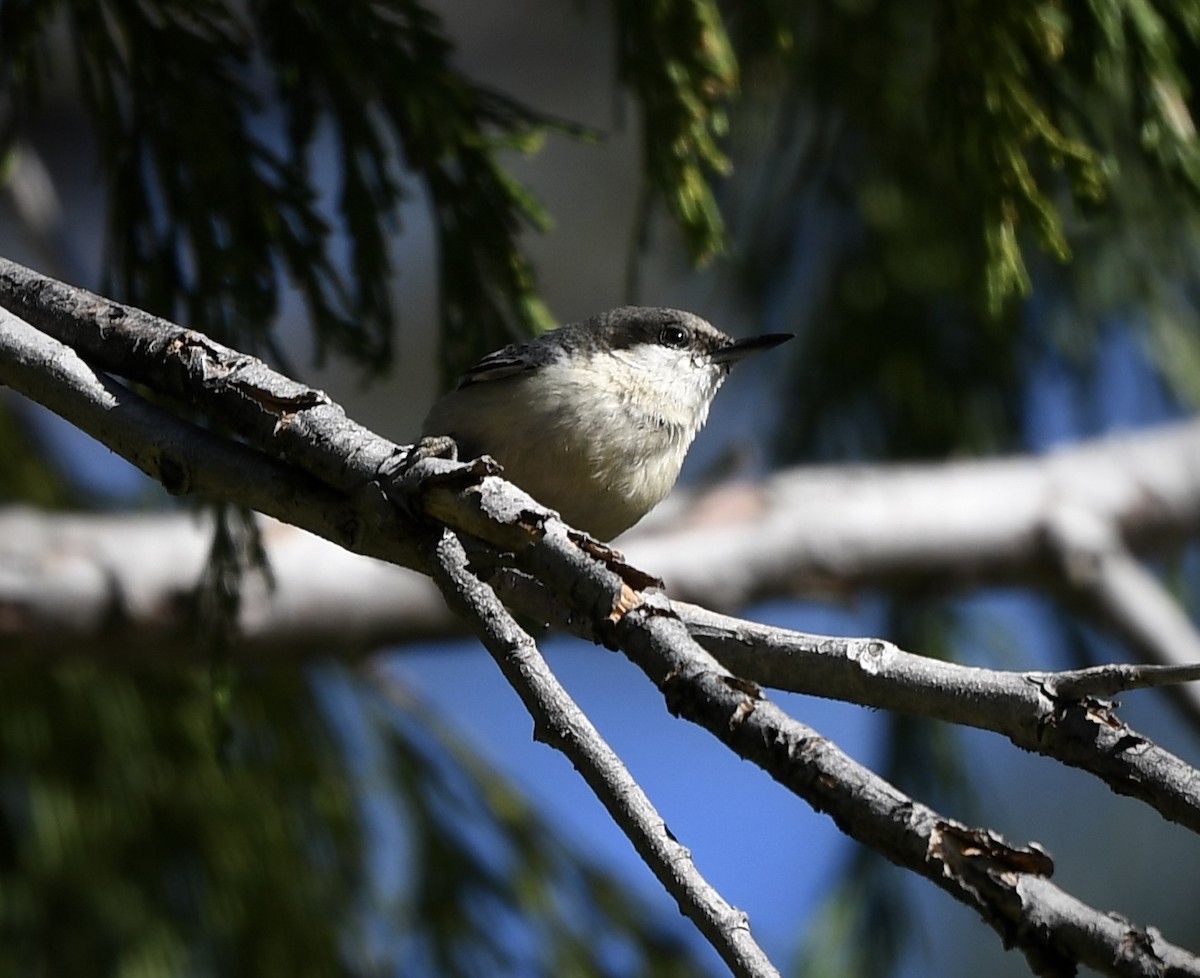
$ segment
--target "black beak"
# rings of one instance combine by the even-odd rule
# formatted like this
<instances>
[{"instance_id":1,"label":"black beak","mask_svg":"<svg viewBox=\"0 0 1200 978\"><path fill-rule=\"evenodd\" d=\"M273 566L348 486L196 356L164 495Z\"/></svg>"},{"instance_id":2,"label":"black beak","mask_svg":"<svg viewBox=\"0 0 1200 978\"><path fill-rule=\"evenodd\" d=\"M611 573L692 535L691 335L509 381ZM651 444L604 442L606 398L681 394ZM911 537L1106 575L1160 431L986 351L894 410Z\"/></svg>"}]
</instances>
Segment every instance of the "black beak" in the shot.
<instances>
[{"instance_id":1,"label":"black beak","mask_svg":"<svg viewBox=\"0 0 1200 978\"><path fill-rule=\"evenodd\" d=\"M794 334L765 334L734 341L729 345L713 352L711 358L713 363L733 363L757 352L771 349L785 342L794 338Z\"/></svg>"}]
</instances>

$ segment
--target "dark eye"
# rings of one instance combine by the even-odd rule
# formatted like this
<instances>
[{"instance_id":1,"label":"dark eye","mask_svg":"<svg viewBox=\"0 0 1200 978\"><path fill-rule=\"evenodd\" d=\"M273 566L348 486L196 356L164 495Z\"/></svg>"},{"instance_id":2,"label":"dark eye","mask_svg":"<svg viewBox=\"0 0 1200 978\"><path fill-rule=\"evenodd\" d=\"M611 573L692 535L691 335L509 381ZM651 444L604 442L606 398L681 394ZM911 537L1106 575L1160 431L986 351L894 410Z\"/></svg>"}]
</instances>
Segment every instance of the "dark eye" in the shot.
<instances>
[{"instance_id":1,"label":"dark eye","mask_svg":"<svg viewBox=\"0 0 1200 978\"><path fill-rule=\"evenodd\" d=\"M660 330L658 339L660 344L664 346L677 348L685 346L689 340L689 333L687 329L681 326L675 325L665 325Z\"/></svg>"}]
</instances>

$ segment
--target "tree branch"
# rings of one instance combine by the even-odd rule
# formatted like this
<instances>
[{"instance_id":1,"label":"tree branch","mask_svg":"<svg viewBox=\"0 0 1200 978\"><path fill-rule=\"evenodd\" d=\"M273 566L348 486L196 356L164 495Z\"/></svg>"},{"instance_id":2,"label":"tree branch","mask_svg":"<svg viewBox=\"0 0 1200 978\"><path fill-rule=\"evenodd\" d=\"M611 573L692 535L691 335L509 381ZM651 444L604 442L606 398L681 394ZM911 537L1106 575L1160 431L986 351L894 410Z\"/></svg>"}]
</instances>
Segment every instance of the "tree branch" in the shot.
<instances>
[{"instance_id":1,"label":"tree branch","mask_svg":"<svg viewBox=\"0 0 1200 978\"><path fill-rule=\"evenodd\" d=\"M272 370L259 360L219 344L204 335L139 310L48 278L9 260L0 258L0 304L103 370L121 375L198 410L211 422L240 436L270 456L285 459L334 489L355 492L376 481L379 467L401 451L399 447L353 422L324 394Z\"/></svg>"},{"instance_id":2,"label":"tree branch","mask_svg":"<svg viewBox=\"0 0 1200 978\"><path fill-rule=\"evenodd\" d=\"M533 539L513 554L518 562L594 630L595 636L623 650L664 694L669 710L706 728L742 757L755 763L819 811L828 811L843 831L931 881L976 910L1007 942L1019 945L1038 974L1073 974L1076 960L1111 974L1158 975L1161 957L1168 956L1180 974L1200 974L1200 960L1134 926L1113 927L1105 915L1048 884L1025 885L1053 870L1049 858L1036 847L1016 850L988 831L960 826L907 797L766 699L757 685L732 675L693 640L661 591L645 590L623 564L594 559L587 542L554 518L543 521ZM470 526L486 540L490 525L511 523L512 501L497 493L451 493L437 487L439 512L451 526ZM431 458L406 471L403 478L419 484L446 483L451 463ZM1048 902L1045 908L1028 897L1032 892ZM496 538L511 541L507 527Z\"/></svg>"},{"instance_id":3,"label":"tree branch","mask_svg":"<svg viewBox=\"0 0 1200 978\"><path fill-rule=\"evenodd\" d=\"M732 676L693 643L680 620L646 604L630 612L620 623L622 647L664 694L672 711L706 728L743 757L754 762L818 811L828 812L843 832L886 854L891 860L926 878L978 912L1006 943L1020 947L1036 974L1074 975L1076 961L1108 974L1160 976L1167 960L1172 974L1200 975L1200 959L1162 940L1154 929L1143 929L1083 904L1048 881L1053 866L1039 847L1014 848L992 833L956 824L910 798L843 753L836 746L765 699L756 687Z\"/></svg>"},{"instance_id":4,"label":"tree branch","mask_svg":"<svg viewBox=\"0 0 1200 978\"><path fill-rule=\"evenodd\" d=\"M1037 847L1013 848L988 831L958 825L907 797L768 701L755 683L734 676L698 645L652 578L626 562L617 552L572 529L479 461L466 465L428 458L408 464L398 447L356 425L325 397L199 335L31 275L6 263L0 267L0 291L37 310L45 324L99 362L200 409L212 420L241 434L258 454L298 469L355 514L352 533L317 507L296 504L291 514L306 527L369 552L404 560L437 576L451 600L475 611L474 623L527 695L526 670L537 666L529 636L513 630L494 594L466 569L458 540L438 529L432 552L428 526L406 514L419 511L456 531L487 568L511 566L534 577L555 599L571 629L622 649L664 693L670 709L702 726L821 811L828 811L844 831L941 887L979 912L1006 942L1017 943L1040 974L1068 974L1077 960L1112 974L1161 974L1164 961L1178 974L1200 974L1200 961L1164 941L1079 903L1046 881L1051 861ZM1107 485L1096 506L1110 505L1102 517L1153 534L1163 520L1123 510L1126 500L1107 497ZM0 381L12 376L33 390L28 368L0 357ZM1164 511L1191 521L1185 490ZM125 404L94 375L61 380L67 387L95 384ZM719 927L727 941L741 933L735 911ZM137 459L137 449L98 424L95 429ZM225 497L244 505L244 478ZM664 848L657 858L669 861L678 853ZM619 793L607 799L620 806L630 801ZM537 695L537 710L556 704ZM634 844L658 845L650 834ZM205 484L192 477L181 488Z\"/></svg>"},{"instance_id":5,"label":"tree branch","mask_svg":"<svg viewBox=\"0 0 1200 978\"><path fill-rule=\"evenodd\" d=\"M75 353L0 307L0 334L3 338L0 381L39 402L113 450L174 494L196 493L221 498L236 496L247 506L290 522L305 522L312 510L326 508L348 520L353 513L343 500L314 479L245 446L220 437L151 404L116 381L95 371Z\"/></svg>"},{"instance_id":6,"label":"tree branch","mask_svg":"<svg viewBox=\"0 0 1200 978\"><path fill-rule=\"evenodd\" d=\"M851 639L799 633L724 616L679 601L673 604L692 636L738 676L772 688L842 700L980 728L1002 734L1019 747L1047 756L1100 777L1115 792L1142 800L1167 819L1200 833L1200 771L1132 729L1117 717L1114 705L1092 698L1134 688L1191 682L1200 676L1200 663L1184 667L1108 666L1057 673L1001 671L962 665L904 651L879 639Z\"/></svg>"},{"instance_id":7,"label":"tree branch","mask_svg":"<svg viewBox=\"0 0 1200 978\"><path fill-rule=\"evenodd\" d=\"M191 399L215 407L215 422L235 421L256 434L266 452L218 436L155 406L94 369L71 348L0 309L0 382L43 404L94 437L175 494L201 494L228 500L304 527L344 547L407 567L421 566L411 543L413 524L405 513L385 504L373 479L379 466L401 449L347 420L340 409L251 358L212 344L227 359L240 362L241 370L222 370L196 351L210 346L204 336L172 326L172 334L187 334L190 353L172 339L166 358L183 357L202 393ZM109 331L107 339L120 350L125 342L135 363L147 345L159 345L152 323L142 323L137 329ZM170 363L147 384L165 395L179 395L181 379ZM303 405L321 417L311 426L291 423ZM267 388L252 388L245 376L258 377ZM106 331L96 325L93 341ZM119 308L107 312L120 321ZM325 477L332 474L339 484L330 484ZM243 392L253 389L260 402ZM216 369L219 380L207 375Z\"/></svg>"},{"instance_id":8,"label":"tree branch","mask_svg":"<svg viewBox=\"0 0 1200 978\"><path fill-rule=\"evenodd\" d=\"M1056 673L993 670L962 665L902 650L886 640L812 635L722 615L676 600L672 604L693 637L734 674L764 686L990 730L1009 738L1015 745L1092 773L1117 792L1139 799L1170 820L1200 833L1200 772L1122 722L1112 707L1090 698L1195 679L1200 666L1151 667L1114 664ZM194 625L193 593L206 561L211 529L204 517L179 515L61 516L18 510L0 514L0 648L10 654L57 654L83 644L109 655L158 657L165 641L181 657L206 655ZM274 584L269 590L260 584L241 602L239 639L242 655L296 658L332 650L351 656L424 635L441 635L458 623L427 579L380 562L364 559L296 528L264 521L262 533ZM561 604L529 577L518 579L502 570L488 579L513 607L590 640L596 638L591 622L564 614Z\"/></svg>"}]
</instances>

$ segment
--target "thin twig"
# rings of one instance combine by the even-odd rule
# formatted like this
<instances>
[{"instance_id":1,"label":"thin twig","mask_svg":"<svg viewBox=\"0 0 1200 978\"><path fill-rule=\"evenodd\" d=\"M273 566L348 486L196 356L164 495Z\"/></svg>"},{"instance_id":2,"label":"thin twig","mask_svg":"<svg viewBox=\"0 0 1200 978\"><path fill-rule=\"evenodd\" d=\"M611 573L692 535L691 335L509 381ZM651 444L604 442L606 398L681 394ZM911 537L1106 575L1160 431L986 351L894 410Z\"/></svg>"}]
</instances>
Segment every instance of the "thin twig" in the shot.
<instances>
[{"instance_id":1,"label":"thin twig","mask_svg":"<svg viewBox=\"0 0 1200 978\"><path fill-rule=\"evenodd\" d=\"M697 870L688 851L672 835L660 815L619 758L552 673L532 638L520 628L490 589L471 574L463 546L450 531L442 532L430 549L430 572L450 605L467 620L521 698L535 722L535 737L560 750L573 764L664 887L676 900L682 913L698 927L737 976L778 976L778 972L751 935L747 915L728 904Z\"/></svg>"},{"instance_id":2,"label":"thin twig","mask_svg":"<svg viewBox=\"0 0 1200 978\"><path fill-rule=\"evenodd\" d=\"M1127 664L1104 664L1080 669L1041 674L1035 674L1053 696L1063 699L1077 699L1112 696L1124 691L1175 686L1200 680L1200 662L1184 665Z\"/></svg>"},{"instance_id":3,"label":"thin twig","mask_svg":"<svg viewBox=\"0 0 1200 978\"><path fill-rule=\"evenodd\" d=\"M1057 506L1047 520L1047 537L1058 557L1061 576L1076 597L1089 605L1147 662L1169 665L1186 665L1200 662L1200 633L1167 588L1131 552L1109 517L1090 509L1065 505ZM1175 701L1190 724L1200 730L1200 687L1175 690Z\"/></svg>"}]
</instances>

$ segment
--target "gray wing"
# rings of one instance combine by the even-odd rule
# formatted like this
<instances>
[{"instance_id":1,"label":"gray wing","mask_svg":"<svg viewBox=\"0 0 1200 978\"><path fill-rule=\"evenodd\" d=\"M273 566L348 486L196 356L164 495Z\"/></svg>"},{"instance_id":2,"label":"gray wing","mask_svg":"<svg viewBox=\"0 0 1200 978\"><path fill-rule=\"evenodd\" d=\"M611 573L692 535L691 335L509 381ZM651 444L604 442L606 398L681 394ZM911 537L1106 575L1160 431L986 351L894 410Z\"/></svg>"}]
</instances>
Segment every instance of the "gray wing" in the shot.
<instances>
[{"instance_id":1,"label":"gray wing","mask_svg":"<svg viewBox=\"0 0 1200 978\"><path fill-rule=\"evenodd\" d=\"M535 370L548 361L547 352L540 344L535 342L508 346L487 355L465 371L458 380L456 387L460 388L476 383L501 379Z\"/></svg>"}]
</instances>

